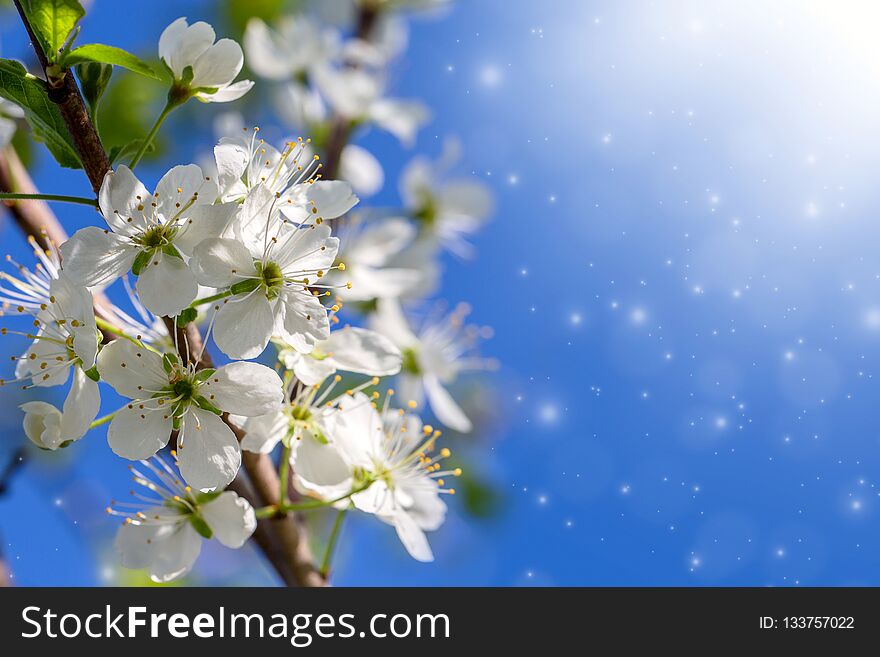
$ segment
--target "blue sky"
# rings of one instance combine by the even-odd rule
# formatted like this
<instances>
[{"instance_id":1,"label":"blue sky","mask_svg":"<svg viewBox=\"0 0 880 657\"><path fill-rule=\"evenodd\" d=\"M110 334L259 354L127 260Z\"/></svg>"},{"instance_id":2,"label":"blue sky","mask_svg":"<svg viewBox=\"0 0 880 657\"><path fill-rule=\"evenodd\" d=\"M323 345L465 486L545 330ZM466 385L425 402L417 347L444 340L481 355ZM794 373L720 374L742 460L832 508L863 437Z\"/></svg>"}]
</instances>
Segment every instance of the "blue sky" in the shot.
<instances>
[{"instance_id":1,"label":"blue sky","mask_svg":"<svg viewBox=\"0 0 880 657\"><path fill-rule=\"evenodd\" d=\"M880 336L880 268L876 252L879 71L871 27L879 16L872 3L734 2L511 2L468 0L441 19L414 21L409 52L392 73L398 95L422 97L435 111L415 150L437 155L444 138L457 134L466 149L461 167L494 187L498 206L494 220L477 239L473 261L447 260L442 298L472 303L474 320L496 330L482 351L501 360L503 369L476 382L485 421L470 445L460 445L472 468L502 493L501 513L485 521L457 511L431 539L438 560L430 566L409 561L390 530L364 517L347 524L335 574L338 584L649 585L878 585L878 451L876 366ZM112 574L109 544L114 525L98 510L128 489L125 469L97 432L68 451L29 462L0 503L0 533L20 583L96 585ZM108 0L96 0L86 34L142 53L151 49L164 26L180 14L212 20L213 2L131 3L123 27ZM259 561L216 547L199 563L199 582L270 582ZM171 120L169 129L179 140L166 165L193 161L211 144L208 120L198 129ZM84 194L88 188L80 172L59 172L43 157L34 175L42 190ZM370 132L361 140L382 159L389 182L411 155L386 136ZM21 29L7 16L1 33L5 57L25 53ZM1 424L9 444L19 438L16 392L9 391ZM70 229L95 221L94 214L59 207ZM0 231L6 249L21 258L22 242L5 220ZM392 181L373 202L394 205L398 195ZM153 183L162 169L146 165L142 174Z\"/></svg>"}]
</instances>

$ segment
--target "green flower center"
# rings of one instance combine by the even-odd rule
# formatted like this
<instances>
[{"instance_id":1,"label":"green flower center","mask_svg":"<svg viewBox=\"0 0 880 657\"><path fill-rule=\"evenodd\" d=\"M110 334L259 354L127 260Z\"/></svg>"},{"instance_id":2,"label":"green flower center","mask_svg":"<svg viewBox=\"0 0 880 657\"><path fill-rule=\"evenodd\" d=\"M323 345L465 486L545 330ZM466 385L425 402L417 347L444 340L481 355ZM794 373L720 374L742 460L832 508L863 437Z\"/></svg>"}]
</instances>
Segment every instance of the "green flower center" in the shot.
<instances>
[{"instance_id":1,"label":"green flower center","mask_svg":"<svg viewBox=\"0 0 880 657\"><path fill-rule=\"evenodd\" d=\"M182 402L191 399L194 395L196 391L196 385L191 381L187 379L180 379L172 385L175 397L180 397Z\"/></svg>"},{"instance_id":2,"label":"green flower center","mask_svg":"<svg viewBox=\"0 0 880 657\"><path fill-rule=\"evenodd\" d=\"M292 418L297 421L302 422L308 422L312 418L312 414L309 408L302 406L293 406L291 413Z\"/></svg>"},{"instance_id":3,"label":"green flower center","mask_svg":"<svg viewBox=\"0 0 880 657\"><path fill-rule=\"evenodd\" d=\"M145 231L138 240L143 247L150 248L158 248L168 243L168 233L164 225L157 226L154 226Z\"/></svg>"},{"instance_id":4,"label":"green flower center","mask_svg":"<svg viewBox=\"0 0 880 657\"><path fill-rule=\"evenodd\" d=\"M402 350L402 363L401 370L410 374L417 375L421 373L421 369L418 360L416 352L411 348L406 348Z\"/></svg>"},{"instance_id":5,"label":"green flower center","mask_svg":"<svg viewBox=\"0 0 880 657\"><path fill-rule=\"evenodd\" d=\"M426 192L419 194L419 200L421 204L413 213L413 217L417 220L429 225L433 224L437 216L437 206L433 196L429 193Z\"/></svg>"},{"instance_id":6,"label":"green flower center","mask_svg":"<svg viewBox=\"0 0 880 657\"><path fill-rule=\"evenodd\" d=\"M267 297L271 300L277 297L284 283L284 275L280 266L276 263L271 261L264 264L260 261L256 261L255 266L260 279L260 284L264 287Z\"/></svg>"}]
</instances>

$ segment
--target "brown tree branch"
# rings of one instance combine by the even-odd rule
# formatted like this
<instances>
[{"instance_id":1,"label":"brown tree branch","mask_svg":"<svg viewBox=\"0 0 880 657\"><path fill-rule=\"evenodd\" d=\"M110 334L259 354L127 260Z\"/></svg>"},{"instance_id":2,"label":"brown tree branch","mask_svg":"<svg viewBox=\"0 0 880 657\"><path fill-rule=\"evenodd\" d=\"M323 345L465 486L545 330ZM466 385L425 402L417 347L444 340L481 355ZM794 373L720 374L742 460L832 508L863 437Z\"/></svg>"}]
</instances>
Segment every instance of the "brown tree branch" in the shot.
<instances>
[{"instance_id":1,"label":"brown tree branch","mask_svg":"<svg viewBox=\"0 0 880 657\"><path fill-rule=\"evenodd\" d=\"M291 574L295 584L313 587L326 585L326 579L321 576L299 522L293 514L279 514L259 522L270 527L281 546L281 554L285 571ZM280 502L280 481L274 465L268 455L242 451L242 465L253 486L253 496L249 500L255 506L277 506ZM170 335L177 334L177 342L182 358L191 363L201 354L198 368L214 368L211 356L202 346L202 336L194 323L188 323L185 328L177 327L173 319L165 317L164 321ZM224 414L223 419L241 443L246 434ZM282 569L276 568L280 576L284 577Z\"/></svg>"},{"instance_id":2,"label":"brown tree branch","mask_svg":"<svg viewBox=\"0 0 880 657\"><path fill-rule=\"evenodd\" d=\"M336 114L333 119L329 136L323 152L321 174L322 178L332 180L337 179L343 150L351 138L352 124L348 118ZM365 41L369 41L380 14L380 6L365 2L360 5L355 25L355 37Z\"/></svg>"},{"instance_id":3,"label":"brown tree branch","mask_svg":"<svg viewBox=\"0 0 880 657\"><path fill-rule=\"evenodd\" d=\"M94 192L97 195L105 175L111 168L110 162L99 136L90 119L87 109L72 72L68 69L63 71L60 78L49 75L47 58L34 33L20 1L15 0L14 3L26 29L47 81L49 98L58 108L64 120Z\"/></svg>"}]
</instances>

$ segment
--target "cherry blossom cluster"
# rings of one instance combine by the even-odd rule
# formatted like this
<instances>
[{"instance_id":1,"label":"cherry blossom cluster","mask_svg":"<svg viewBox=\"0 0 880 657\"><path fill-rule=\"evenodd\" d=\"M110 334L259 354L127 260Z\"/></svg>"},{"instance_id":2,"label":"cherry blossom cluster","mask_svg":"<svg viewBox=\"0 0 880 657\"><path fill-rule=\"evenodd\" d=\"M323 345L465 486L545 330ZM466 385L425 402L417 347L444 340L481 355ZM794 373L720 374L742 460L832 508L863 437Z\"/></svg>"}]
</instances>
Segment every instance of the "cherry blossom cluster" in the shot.
<instances>
[{"instance_id":1,"label":"cherry blossom cluster","mask_svg":"<svg viewBox=\"0 0 880 657\"><path fill-rule=\"evenodd\" d=\"M237 549L249 539L260 517L279 511L331 508L365 512L392 526L412 558L427 562L434 558L425 533L440 528L447 511L443 498L461 469L441 465L451 452L439 444L443 428L469 433L474 425L449 388L463 371L490 366L475 350L489 331L466 324L466 303L414 325L407 310L436 291L445 250L466 258L472 248L467 240L492 213L492 197L480 182L448 175L459 153L452 141L438 162L416 157L403 172L400 189L403 207L393 213L362 210L358 202L384 186L384 174L378 160L360 146L346 144L335 169L339 180L329 180L319 154L329 147L327 139L294 138L273 146L253 128L220 137L211 162L173 166L150 190L133 171L138 158L107 173L98 195L101 224L80 229L56 248L45 250L34 241L35 266L15 263L0 275L0 294L5 314L29 316L27 330L2 329L27 341L6 384L18 383L30 390L69 385L63 407L36 400L21 404L25 435L42 450L65 449L105 423L110 450L128 462L138 489L127 502L112 502L107 513L123 518L115 543L124 567L147 569L155 581L170 581L190 571L206 538ZM243 39L251 70L264 79L286 129L319 136L374 125L411 144L430 113L419 101L386 97L385 67L401 52L405 28L400 11L444 4L439 2L374 2L378 20L369 39L305 14L287 17L272 26L253 18ZM192 98L205 102L231 102L249 92L255 83L237 80L245 54L234 40L217 38L209 24L180 19L166 28L159 41L159 55L173 77L168 107ZM280 455L281 481L291 481L298 498L275 509L256 509L228 488L242 467L242 451ZM96 296L110 286L124 286L131 308L96 306ZM127 401L99 419L102 384ZM225 357L223 366L203 367L202 355L211 343ZM184 344L190 322L202 326L203 344ZM423 422L416 412L431 412L439 427Z\"/></svg>"}]
</instances>

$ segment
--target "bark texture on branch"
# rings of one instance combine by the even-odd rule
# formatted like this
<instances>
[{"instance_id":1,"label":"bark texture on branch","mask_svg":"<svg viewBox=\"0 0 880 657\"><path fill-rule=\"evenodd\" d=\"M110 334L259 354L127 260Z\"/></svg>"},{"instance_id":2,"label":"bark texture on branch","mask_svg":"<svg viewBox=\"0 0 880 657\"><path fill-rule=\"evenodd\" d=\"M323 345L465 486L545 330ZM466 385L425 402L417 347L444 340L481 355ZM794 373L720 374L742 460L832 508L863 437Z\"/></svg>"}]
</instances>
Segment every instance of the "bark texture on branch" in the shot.
<instances>
[{"instance_id":1,"label":"bark texture on branch","mask_svg":"<svg viewBox=\"0 0 880 657\"><path fill-rule=\"evenodd\" d=\"M58 107L95 194L97 195L105 175L111 168L109 159L98 134L90 119L84 100L80 92L72 71L67 70L62 73L63 77L59 79L53 79L47 70L49 64L46 56L31 26L20 0L15 0L15 6L25 27L48 84L48 94L51 101Z\"/></svg>"},{"instance_id":2,"label":"bark texture on branch","mask_svg":"<svg viewBox=\"0 0 880 657\"><path fill-rule=\"evenodd\" d=\"M295 585L313 587L326 586L326 580L319 572L304 533L294 514L288 514L260 520L257 526L267 533L271 532L274 541L263 550L269 560L281 556L281 564L273 562L280 577L290 586ZM268 455L242 451L242 463L253 488L244 496L255 507L278 505L281 501L280 496L281 484L274 465ZM198 358L198 368L214 368L211 356L203 346L203 339L197 326L191 322L184 328L177 327L172 318L163 318L170 335L177 335L177 342L181 357L187 362L194 362ZM228 419L228 414L224 414L223 419L241 443L246 433ZM268 553L265 549L272 549L272 554Z\"/></svg>"}]
</instances>

